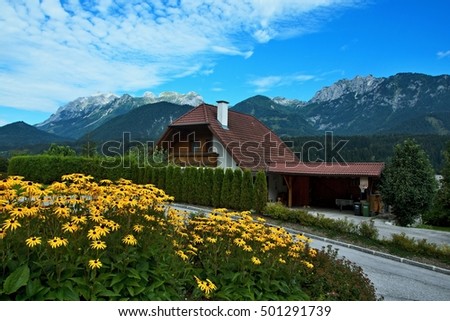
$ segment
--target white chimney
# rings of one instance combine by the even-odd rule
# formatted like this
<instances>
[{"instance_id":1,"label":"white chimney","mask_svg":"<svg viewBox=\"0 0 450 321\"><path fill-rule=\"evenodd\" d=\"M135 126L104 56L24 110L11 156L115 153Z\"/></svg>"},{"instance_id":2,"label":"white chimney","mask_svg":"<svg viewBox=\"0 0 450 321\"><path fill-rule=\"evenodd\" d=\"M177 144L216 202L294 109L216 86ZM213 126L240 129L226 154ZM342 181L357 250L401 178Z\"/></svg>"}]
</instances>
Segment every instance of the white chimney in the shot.
<instances>
[{"instance_id":1,"label":"white chimney","mask_svg":"<svg viewBox=\"0 0 450 321\"><path fill-rule=\"evenodd\" d=\"M230 104L226 101L220 100L221 101L217 101L217 119L221 124L223 128L228 128L228 104Z\"/></svg>"}]
</instances>

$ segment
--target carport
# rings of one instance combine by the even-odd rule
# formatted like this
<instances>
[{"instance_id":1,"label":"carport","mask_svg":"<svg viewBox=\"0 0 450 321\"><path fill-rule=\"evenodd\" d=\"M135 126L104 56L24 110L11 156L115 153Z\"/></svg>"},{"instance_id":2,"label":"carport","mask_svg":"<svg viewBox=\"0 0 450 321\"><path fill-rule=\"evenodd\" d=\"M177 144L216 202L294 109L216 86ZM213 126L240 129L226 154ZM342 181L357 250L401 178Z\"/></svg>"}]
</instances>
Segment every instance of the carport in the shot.
<instances>
[{"instance_id":1,"label":"carport","mask_svg":"<svg viewBox=\"0 0 450 321\"><path fill-rule=\"evenodd\" d=\"M364 200L371 201L371 195L375 194L382 171L384 167L384 163L297 163L296 165L288 164L279 164L270 168L269 173L276 174L283 176L287 189L287 194L286 205L290 207L295 206L307 206L336 207L339 202L345 205L350 205L357 201Z\"/></svg>"}]
</instances>

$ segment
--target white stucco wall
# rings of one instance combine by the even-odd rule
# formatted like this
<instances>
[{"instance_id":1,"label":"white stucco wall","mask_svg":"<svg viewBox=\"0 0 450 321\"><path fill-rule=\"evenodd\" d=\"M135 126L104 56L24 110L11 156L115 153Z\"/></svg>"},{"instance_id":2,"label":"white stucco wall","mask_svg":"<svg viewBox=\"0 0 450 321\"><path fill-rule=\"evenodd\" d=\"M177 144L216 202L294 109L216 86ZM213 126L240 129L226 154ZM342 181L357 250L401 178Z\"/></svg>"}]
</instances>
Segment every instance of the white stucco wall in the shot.
<instances>
[{"instance_id":1,"label":"white stucco wall","mask_svg":"<svg viewBox=\"0 0 450 321\"><path fill-rule=\"evenodd\" d=\"M268 187L269 201L271 202L275 202L277 201L277 197L279 193L287 193L288 191L287 187L284 183L284 180L282 176L273 174L268 174Z\"/></svg>"},{"instance_id":2,"label":"white stucco wall","mask_svg":"<svg viewBox=\"0 0 450 321\"><path fill-rule=\"evenodd\" d=\"M230 154L226 151L225 147L221 144L215 136L213 136L212 143L212 151L215 152L219 154L218 159L217 167L222 168L228 168L237 169L238 167L236 163Z\"/></svg>"}]
</instances>

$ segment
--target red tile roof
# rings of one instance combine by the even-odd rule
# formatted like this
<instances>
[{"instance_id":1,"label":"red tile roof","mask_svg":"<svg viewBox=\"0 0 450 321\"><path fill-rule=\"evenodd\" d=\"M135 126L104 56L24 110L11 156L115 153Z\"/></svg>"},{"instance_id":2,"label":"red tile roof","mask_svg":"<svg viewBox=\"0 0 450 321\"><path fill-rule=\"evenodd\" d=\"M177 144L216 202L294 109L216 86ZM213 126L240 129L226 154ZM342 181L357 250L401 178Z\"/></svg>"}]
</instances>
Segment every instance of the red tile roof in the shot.
<instances>
[{"instance_id":1,"label":"red tile roof","mask_svg":"<svg viewBox=\"0 0 450 321\"><path fill-rule=\"evenodd\" d=\"M210 130L231 155L239 167L254 170L264 170L272 164L289 162L293 162L297 159L292 151L286 146L282 140L267 127L253 116L234 111L230 109L228 113L228 127L224 128L217 119L217 107L209 104L201 104L180 117L171 124L159 142L169 139L170 131L179 127L206 124Z\"/></svg>"},{"instance_id":2,"label":"red tile roof","mask_svg":"<svg viewBox=\"0 0 450 321\"><path fill-rule=\"evenodd\" d=\"M345 163L302 163L298 162L296 163L279 163L269 168L269 172L284 174L314 176L357 176L380 177L381 173L384 168L384 163L378 162L367 162Z\"/></svg>"}]
</instances>

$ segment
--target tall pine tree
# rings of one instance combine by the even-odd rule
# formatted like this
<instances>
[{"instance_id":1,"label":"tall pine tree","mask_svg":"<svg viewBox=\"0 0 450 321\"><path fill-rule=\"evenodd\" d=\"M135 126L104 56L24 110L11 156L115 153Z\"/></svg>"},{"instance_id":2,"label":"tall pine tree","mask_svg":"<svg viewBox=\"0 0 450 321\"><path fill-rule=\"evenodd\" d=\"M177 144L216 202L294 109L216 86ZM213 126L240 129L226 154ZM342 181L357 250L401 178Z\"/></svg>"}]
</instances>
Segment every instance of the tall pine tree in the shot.
<instances>
[{"instance_id":1,"label":"tall pine tree","mask_svg":"<svg viewBox=\"0 0 450 321\"><path fill-rule=\"evenodd\" d=\"M230 168L227 168L225 171L224 177L221 190L220 206L223 207L227 208L231 208L232 206L232 184L234 175L234 171Z\"/></svg>"},{"instance_id":2,"label":"tall pine tree","mask_svg":"<svg viewBox=\"0 0 450 321\"><path fill-rule=\"evenodd\" d=\"M249 210L253 209L254 205L254 194L253 177L251 171L247 169L245 169L243 173L242 185L241 186L240 208L242 210Z\"/></svg>"},{"instance_id":3,"label":"tall pine tree","mask_svg":"<svg viewBox=\"0 0 450 321\"><path fill-rule=\"evenodd\" d=\"M259 171L256 176L255 184L254 189L255 192L254 197L254 208L257 214L258 213L262 213L264 210L267 204L268 196L268 192L266 176L264 172L260 171Z\"/></svg>"},{"instance_id":4,"label":"tall pine tree","mask_svg":"<svg viewBox=\"0 0 450 321\"><path fill-rule=\"evenodd\" d=\"M242 184L242 171L239 169L234 170L234 171L231 189L231 200L230 205L229 207L233 209L240 209L241 190Z\"/></svg>"},{"instance_id":5,"label":"tall pine tree","mask_svg":"<svg viewBox=\"0 0 450 321\"><path fill-rule=\"evenodd\" d=\"M213 182L211 198L211 205L216 208L220 207L221 205L221 193L224 176L224 170L221 168L215 168L213 171Z\"/></svg>"}]
</instances>

